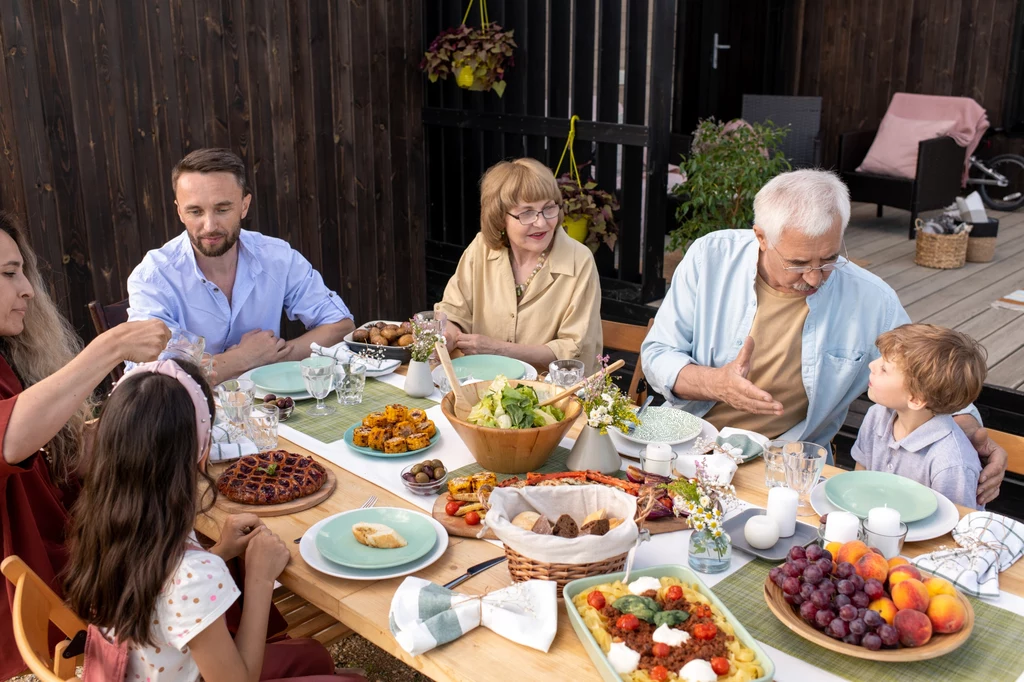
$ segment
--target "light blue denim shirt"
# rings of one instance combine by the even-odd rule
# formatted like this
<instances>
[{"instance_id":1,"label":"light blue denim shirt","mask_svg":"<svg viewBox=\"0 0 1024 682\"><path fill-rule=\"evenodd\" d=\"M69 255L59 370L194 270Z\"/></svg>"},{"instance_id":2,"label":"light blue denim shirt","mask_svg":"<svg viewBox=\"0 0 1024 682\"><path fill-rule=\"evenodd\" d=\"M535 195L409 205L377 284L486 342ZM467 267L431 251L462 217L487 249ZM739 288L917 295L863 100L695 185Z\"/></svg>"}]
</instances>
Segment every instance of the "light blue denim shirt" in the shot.
<instances>
[{"instance_id":1,"label":"light blue denim shirt","mask_svg":"<svg viewBox=\"0 0 1024 682\"><path fill-rule=\"evenodd\" d=\"M242 229L238 242L238 263L230 304L222 291L205 277L197 264L193 248L186 231L157 250L150 250L128 279L129 320L159 318L170 326L182 328L205 337L207 353L219 354L238 343L243 335L252 330L270 330L279 336L282 311L292 320L299 320L309 329L353 317L342 299L325 285L322 277L300 253L291 248L286 241Z\"/></svg>"},{"instance_id":2,"label":"light blue denim shirt","mask_svg":"<svg viewBox=\"0 0 1024 682\"><path fill-rule=\"evenodd\" d=\"M715 402L682 400L671 392L680 369L691 363L718 369L735 359L750 332L757 307L755 284L759 247L753 230L722 230L698 239L691 245L673 276L672 283L641 350L644 373L652 387L671 404L701 417L710 410ZM808 312L802 335L802 379L808 400L807 417L779 437L788 440L813 441L831 450L829 444L845 420L849 405L868 388L869 363L880 355L874 341L882 333L910 321L894 290L878 277L850 262L832 273L818 291L807 298ZM981 420L973 406L969 412Z\"/></svg>"}]
</instances>

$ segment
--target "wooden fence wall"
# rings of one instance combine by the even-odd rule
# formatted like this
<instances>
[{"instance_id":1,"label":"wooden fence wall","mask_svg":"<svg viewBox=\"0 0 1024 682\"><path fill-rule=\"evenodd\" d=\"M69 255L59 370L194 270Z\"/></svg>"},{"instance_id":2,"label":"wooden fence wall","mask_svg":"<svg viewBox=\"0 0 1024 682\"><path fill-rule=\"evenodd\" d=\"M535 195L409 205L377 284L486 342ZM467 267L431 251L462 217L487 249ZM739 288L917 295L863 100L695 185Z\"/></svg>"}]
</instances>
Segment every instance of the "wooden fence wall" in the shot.
<instances>
[{"instance_id":1,"label":"wooden fence wall","mask_svg":"<svg viewBox=\"0 0 1024 682\"><path fill-rule=\"evenodd\" d=\"M34 247L51 269L53 292L82 333L92 334L85 305L94 298L110 303L126 297L126 278L145 253L180 232L169 181L170 167L187 152L205 146L228 146L246 159L255 196L246 227L286 239L315 265L360 320L411 314L425 304L423 237L425 205L421 115L423 78L416 68L422 55L422 0L349 0L308 2L299 0L4 0L0 5L0 204L26 221Z\"/></svg>"},{"instance_id":2,"label":"wooden fence wall","mask_svg":"<svg viewBox=\"0 0 1024 682\"><path fill-rule=\"evenodd\" d=\"M793 94L823 97L822 124L823 160L826 166L835 164L839 135L844 132L877 127L894 92L906 92L970 97L986 108L993 125L1002 125L1003 107L1018 0L797 0L797 35L802 37L797 52Z\"/></svg>"}]
</instances>

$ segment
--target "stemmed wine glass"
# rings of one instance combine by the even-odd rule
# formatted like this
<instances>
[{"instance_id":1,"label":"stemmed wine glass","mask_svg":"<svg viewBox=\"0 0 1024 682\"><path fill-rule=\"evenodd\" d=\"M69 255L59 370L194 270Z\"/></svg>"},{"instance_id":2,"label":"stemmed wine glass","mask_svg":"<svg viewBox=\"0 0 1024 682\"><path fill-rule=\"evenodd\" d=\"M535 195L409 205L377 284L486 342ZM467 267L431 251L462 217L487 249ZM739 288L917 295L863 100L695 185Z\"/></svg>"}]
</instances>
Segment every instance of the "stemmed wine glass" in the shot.
<instances>
[{"instance_id":1,"label":"stemmed wine glass","mask_svg":"<svg viewBox=\"0 0 1024 682\"><path fill-rule=\"evenodd\" d=\"M335 360L329 357L316 356L300 360L300 369L306 389L317 401L317 405L306 409L306 415L313 417L326 416L335 413L336 409L332 406L325 404L324 399L334 387L335 377Z\"/></svg>"}]
</instances>

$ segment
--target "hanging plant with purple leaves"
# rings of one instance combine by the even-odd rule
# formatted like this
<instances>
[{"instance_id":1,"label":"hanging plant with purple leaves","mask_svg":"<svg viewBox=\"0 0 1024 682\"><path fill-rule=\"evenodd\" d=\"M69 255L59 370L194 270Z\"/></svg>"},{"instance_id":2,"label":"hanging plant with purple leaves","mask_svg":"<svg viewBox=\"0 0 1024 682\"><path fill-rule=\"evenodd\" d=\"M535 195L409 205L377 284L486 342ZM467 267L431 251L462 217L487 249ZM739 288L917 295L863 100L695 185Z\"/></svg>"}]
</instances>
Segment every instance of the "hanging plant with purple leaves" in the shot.
<instances>
[{"instance_id":1,"label":"hanging plant with purple leaves","mask_svg":"<svg viewBox=\"0 0 1024 682\"><path fill-rule=\"evenodd\" d=\"M560 176L557 181L562 197L562 209L566 220L584 218L588 220L588 230L585 244L595 253L602 241L611 249L614 250L617 239L618 229L614 214L620 207L615 196L608 192L597 189L597 184L592 181L585 181L581 187L571 175L567 173Z\"/></svg>"},{"instance_id":2,"label":"hanging plant with purple leaves","mask_svg":"<svg viewBox=\"0 0 1024 682\"><path fill-rule=\"evenodd\" d=\"M503 31L501 26L493 22L483 24L483 28L473 28L463 25L443 31L433 40L420 65L432 83L439 79L446 80L449 74L455 74L458 86L466 89L480 91L493 91L501 98L505 89L505 69L514 65L513 48L518 47L513 39L514 30Z\"/></svg>"}]
</instances>

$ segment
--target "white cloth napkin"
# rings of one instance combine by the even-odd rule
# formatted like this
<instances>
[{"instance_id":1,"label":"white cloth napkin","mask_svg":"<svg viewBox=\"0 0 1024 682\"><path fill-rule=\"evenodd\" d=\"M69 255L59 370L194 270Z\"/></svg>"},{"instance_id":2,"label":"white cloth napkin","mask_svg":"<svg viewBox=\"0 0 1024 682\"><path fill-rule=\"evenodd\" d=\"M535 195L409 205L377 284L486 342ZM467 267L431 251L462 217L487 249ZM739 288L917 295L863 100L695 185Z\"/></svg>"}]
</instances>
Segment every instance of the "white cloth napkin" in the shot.
<instances>
[{"instance_id":1,"label":"white cloth napkin","mask_svg":"<svg viewBox=\"0 0 1024 682\"><path fill-rule=\"evenodd\" d=\"M1008 568L1024 554L1024 524L1010 518L990 512L973 512L963 517L951 533L958 547L941 549L912 559L912 563L925 570L946 578L968 594L984 597L997 597L999 593L998 574Z\"/></svg>"},{"instance_id":2,"label":"white cloth napkin","mask_svg":"<svg viewBox=\"0 0 1024 682\"><path fill-rule=\"evenodd\" d=\"M344 341L340 343L329 347L324 347L314 343L310 343L311 356L320 356L329 357L341 362L348 362L355 355ZM374 374L387 373L395 370L401 365L401 361L396 359L385 359L380 360L366 359L367 371Z\"/></svg>"},{"instance_id":3,"label":"white cloth napkin","mask_svg":"<svg viewBox=\"0 0 1024 682\"><path fill-rule=\"evenodd\" d=\"M209 461L216 463L233 461L245 456L259 453L258 448L252 440L243 435L237 438L232 438L228 427L223 424L215 424L212 431L212 441Z\"/></svg>"},{"instance_id":4,"label":"white cloth napkin","mask_svg":"<svg viewBox=\"0 0 1024 682\"><path fill-rule=\"evenodd\" d=\"M557 613L556 582L535 580L518 583L503 589L478 596L460 594L417 577L408 577L400 585L392 600L389 617L390 629L400 646L411 655L416 656L455 639L481 625L510 640L544 652L548 651L557 631Z\"/></svg>"}]
</instances>

